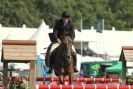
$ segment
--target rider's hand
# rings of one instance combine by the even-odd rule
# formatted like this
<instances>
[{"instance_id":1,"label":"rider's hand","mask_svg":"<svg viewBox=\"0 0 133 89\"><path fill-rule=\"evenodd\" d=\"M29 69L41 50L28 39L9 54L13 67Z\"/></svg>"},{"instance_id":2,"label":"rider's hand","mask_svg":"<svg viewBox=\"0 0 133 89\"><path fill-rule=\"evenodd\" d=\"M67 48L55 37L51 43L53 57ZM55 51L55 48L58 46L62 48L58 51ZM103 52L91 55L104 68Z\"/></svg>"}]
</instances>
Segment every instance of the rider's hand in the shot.
<instances>
[{"instance_id":1,"label":"rider's hand","mask_svg":"<svg viewBox=\"0 0 133 89\"><path fill-rule=\"evenodd\" d=\"M56 40L58 41L56 42L61 43L61 40L59 39Z\"/></svg>"}]
</instances>

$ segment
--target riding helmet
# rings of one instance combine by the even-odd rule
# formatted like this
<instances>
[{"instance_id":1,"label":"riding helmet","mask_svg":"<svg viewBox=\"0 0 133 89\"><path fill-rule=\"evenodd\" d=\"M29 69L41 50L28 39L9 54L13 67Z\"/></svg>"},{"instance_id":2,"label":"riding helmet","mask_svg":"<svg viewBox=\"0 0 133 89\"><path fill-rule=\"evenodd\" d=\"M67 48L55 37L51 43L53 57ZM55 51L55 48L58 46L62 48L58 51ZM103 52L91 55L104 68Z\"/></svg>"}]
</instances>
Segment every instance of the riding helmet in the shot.
<instances>
[{"instance_id":1,"label":"riding helmet","mask_svg":"<svg viewBox=\"0 0 133 89\"><path fill-rule=\"evenodd\" d=\"M70 13L68 11L64 11L62 14L62 18L67 17L69 18L70 17Z\"/></svg>"}]
</instances>

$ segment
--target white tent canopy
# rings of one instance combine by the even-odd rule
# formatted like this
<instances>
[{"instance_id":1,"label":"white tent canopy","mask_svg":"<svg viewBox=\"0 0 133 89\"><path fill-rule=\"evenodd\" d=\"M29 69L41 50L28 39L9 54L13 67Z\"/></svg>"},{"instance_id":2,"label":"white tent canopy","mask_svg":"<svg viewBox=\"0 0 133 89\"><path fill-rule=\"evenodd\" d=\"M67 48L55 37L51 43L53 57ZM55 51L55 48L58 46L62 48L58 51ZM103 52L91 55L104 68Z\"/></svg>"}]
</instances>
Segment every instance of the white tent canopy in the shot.
<instances>
[{"instance_id":1,"label":"white tent canopy","mask_svg":"<svg viewBox=\"0 0 133 89\"><path fill-rule=\"evenodd\" d=\"M101 54L106 53L108 55L115 56L119 57L121 51L121 47L124 46L133 46L133 31L121 31L103 30L103 32L101 33L97 33L95 29L89 30L91 29L84 30L84 29L80 32L76 30L75 31L76 36L74 41L78 43L79 42L89 42L89 48L93 50L95 52L99 52ZM30 40L28 39L36 40L37 42L37 54L43 53L47 50L42 49L49 46L50 42L48 34L49 33L53 31L53 29L50 29L48 25L47 26L43 20L41 24L38 28L29 28L25 26L21 27L23 28L17 27L6 27L0 26L0 46L3 39L18 40ZM82 62L85 61L92 61L88 59L97 60L95 61L100 60L102 61L102 59L93 57L80 57L78 54L78 59L83 59L82 60ZM78 64L81 63L81 60L78 63ZM1 49L0 52L1 54ZM88 60L85 59L87 58Z\"/></svg>"},{"instance_id":2,"label":"white tent canopy","mask_svg":"<svg viewBox=\"0 0 133 89\"><path fill-rule=\"evenodd\" d=\"M50 42L48 34L49 33L53 31L50 29L49 28L45 23L43 20L41 24L39 27L36 31L30 38L32 40L37 40L37 53L38 55L43 52L44 52L44 48L47 47L49 47L47 46L51 43Z\"/></svg>"}]
</instances>

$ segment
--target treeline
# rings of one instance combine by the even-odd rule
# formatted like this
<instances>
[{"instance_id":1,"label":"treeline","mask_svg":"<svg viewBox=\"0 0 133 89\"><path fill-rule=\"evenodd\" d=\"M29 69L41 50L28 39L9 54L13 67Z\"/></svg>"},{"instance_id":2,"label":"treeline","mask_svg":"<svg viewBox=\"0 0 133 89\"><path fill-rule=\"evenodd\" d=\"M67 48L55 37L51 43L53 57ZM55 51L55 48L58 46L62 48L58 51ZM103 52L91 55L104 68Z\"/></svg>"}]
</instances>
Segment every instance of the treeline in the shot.
<instances>
[{"instance_id":1,"label":"treeline","mask_svg":"<svg viewBox=\"0 0 133 89\"><path fill-rule=\"evenodd\" d=\"M105 29L110 29L114 26L118 30L132 30L133 28L133 0L0 0L0 23L4 26L15 26L20 27L24 24L25 24L29 27L38 27L43 19L46 23L47 24L52 28L56 20L61 17L61 15L62 11L66 10L70 11L71 17L75 24L75 28L80 28L80 21L82 17L83 23L83 28L86 29L90 28L91 26L95 26L96 28L96 23L98 19L104 19L105 23Z\"/></svg>"}]
</instances>

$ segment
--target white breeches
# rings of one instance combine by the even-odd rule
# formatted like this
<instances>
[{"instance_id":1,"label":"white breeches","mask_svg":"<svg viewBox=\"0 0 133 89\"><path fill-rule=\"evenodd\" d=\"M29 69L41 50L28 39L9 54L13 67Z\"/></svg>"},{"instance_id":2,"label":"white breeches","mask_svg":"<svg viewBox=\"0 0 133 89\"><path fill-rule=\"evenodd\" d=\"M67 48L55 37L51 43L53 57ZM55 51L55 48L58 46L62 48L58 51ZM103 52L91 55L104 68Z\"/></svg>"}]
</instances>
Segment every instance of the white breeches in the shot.
<instances>
[{"instance_id":1,"label":"white breeches","mask_svg":"<svg viewBox=\"0 0 133 89\"><path fill-rule=\"evenodd\" d=\"M59 43L53 43L52 47L51 45L50 53L50 55L52 51L59 46Z\"/></svg>"}]
</instances>

